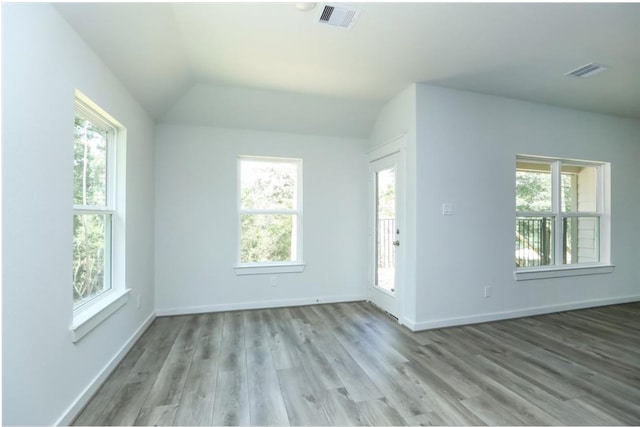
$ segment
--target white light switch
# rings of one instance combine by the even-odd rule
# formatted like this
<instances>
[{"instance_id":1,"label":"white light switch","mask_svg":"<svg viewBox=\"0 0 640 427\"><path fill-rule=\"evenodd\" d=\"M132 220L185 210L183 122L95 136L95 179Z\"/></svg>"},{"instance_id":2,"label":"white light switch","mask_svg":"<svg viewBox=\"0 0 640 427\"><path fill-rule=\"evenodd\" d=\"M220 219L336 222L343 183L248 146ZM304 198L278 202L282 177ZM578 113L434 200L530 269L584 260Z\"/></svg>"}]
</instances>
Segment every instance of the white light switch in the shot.
<instances>
[{"instance_id":1,"label":"white light switch","mask_svg":"<svg viewBox=\"0 0 640 427\"><path fill-rule=\"evenodd\" d=\"M454 211L453 210L453 204L451 203L443 203L442 206L442 214L445 215L453 215Z\"/></svg>"}]
</instances>

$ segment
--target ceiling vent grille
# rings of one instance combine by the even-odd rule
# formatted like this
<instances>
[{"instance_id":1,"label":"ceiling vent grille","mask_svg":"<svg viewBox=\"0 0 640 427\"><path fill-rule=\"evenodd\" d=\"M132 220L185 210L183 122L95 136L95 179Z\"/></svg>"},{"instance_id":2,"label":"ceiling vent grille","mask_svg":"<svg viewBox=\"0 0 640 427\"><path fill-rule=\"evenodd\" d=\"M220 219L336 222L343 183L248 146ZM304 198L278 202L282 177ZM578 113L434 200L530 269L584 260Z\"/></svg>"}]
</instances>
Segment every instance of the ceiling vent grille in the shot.
<instances>
[{"instance_id":1,"label":"ceiling vent grille","mask_svg":"<svg viewBox=\"0 0 640 427\"><path fill-rule=\"evenodd\" d=\"M342 5L330 4L325 4L320 9L318 16L318 23L323 24L350 29L358 18L360 13L358 9Z\"/></svg>"},{"instance_id":2,"label":"ceiling vent grille","mask_svg":"<svg viewBox=\"0 0 640 427\"><path fill-rule=\"evenodd\" d=\"M593 76L607 70L608 68L602 65L594 63L589 63L565 74L565 76L569 76L581 78L585 78Z\"/></svg>"}]
</instances>

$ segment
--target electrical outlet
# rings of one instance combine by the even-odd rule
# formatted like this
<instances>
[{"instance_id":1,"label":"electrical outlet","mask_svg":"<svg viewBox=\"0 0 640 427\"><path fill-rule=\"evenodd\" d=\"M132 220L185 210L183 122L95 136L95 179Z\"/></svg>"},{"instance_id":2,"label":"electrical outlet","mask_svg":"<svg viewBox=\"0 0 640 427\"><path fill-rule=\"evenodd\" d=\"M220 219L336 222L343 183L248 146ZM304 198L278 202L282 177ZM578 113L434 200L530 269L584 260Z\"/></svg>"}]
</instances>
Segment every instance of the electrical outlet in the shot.
<instances>
[{"instance_id":1,"label":"electrical outlet","mask_svg":"<svg viewBox=\"0 0 640 427\"><path fill-rule=\"evenodd\" d=\"M274 276L270 276L270 283L272 287L276 287L277 285L277 276L273 275Z\"/></svg>"},{"instance_id":2,"label":"electrical outlet","mask_svg":"<svg viewBox=\"0 0 640 427\"><path fill-rule=\"evenodd\" d=\"M485 286L484 289L484 298L490 298L492 295L492 286Z\"/></svg>"}]
</instances>

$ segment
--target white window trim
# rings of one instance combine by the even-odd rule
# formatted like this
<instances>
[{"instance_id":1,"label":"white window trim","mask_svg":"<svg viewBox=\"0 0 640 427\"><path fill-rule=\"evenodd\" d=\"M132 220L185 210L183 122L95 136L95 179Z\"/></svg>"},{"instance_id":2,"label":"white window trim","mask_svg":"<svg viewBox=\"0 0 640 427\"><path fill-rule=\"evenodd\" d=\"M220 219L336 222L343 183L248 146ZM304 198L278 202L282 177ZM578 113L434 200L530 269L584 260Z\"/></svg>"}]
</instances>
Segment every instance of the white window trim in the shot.
<instances>
[{"instance_id":1,"label":"white window trim","mask_svg":"<svg viewBox=\"0 0 640 427\"><path fill-rule=\"evenodd\" d=\"M237 219L238 223L237 232L237 263L233 268L236 275L252 275L269 274L292 273L299 273L303 272L306 266L303 259L303 160L298 158L274 157L252 156L238 156L237 163ZM290 262L278 262L244 263L240 262L241 234L241 226L240 217L244 214L278 214L297 215L297 220L296 261ZM241 204L241 190L240 186L241 178L241 161L248 161L289 163L297 165L296 209L288 210L270 210L242 209Z\"/></svg>"},{"instance_id":2,"label":"white window trim","mask_svg":"<svg viewBox=\"0 0 640 427\"><path fill-rule=\"evenodd\" d=\"M120 123L81 92L76 89L75 96L75 114L79 113L97 124L111 129L107 143L107 183L106 206L93 206L73 205L73 215L82 214L100 214L110 216L109 245L104 258L109 260L109 270L104 272L110 283L111 288L77 305L73 304L73 316L70 332L72 342L76 343L127 303L130 290L126 288L125 281L124 254L125 248L124 225L125 183L124 185L125 159L124 154L126 130Z\"/></svg>"},{"instance_id":3,"label":"white window trim","mask_svg":"<svg viewBox=\"0 0 640 427\"><path fill-rule=\"evenodd\" d=\"M239 265L234 268L236 275L250 275L271 274L294 273L302 273L307 265L303 263L293 263L271 264L261 263L263 264L251 265Z\"/></svg>"},{"instance_id":4,"label":"white window trim","mask_svg":"<svg viewBox=\"0 0 640 427\"><path fill-rule=\"evenodd\" d=\"M76 343L94 329L101 323L127 303L130 289L112 289L101 294L93 300L91 304L86 304L82 306L74 312L73 322L70 329L72 342Z\"/></svg>"},{"instance_id":5,"label":"white window trim","mask_svg":"<svg viewBox=\"0 0 640 427\"><path fill-rule=\"evenodd\" d=\"M546 216L554 218L554 226L556 230L562 230L562 219L566 217L599 217L599 262L578 264L562 264L562 251L557 250L562 246L562 233L556 231L554 245L554 265L531 267L516 267L513 274L516 281L521 281L613 273L615 267L610 260L610 243L611 235L610 220L611 216L610 207L610 163L602 162L553 158L538 156L516 155L516 161L544 162L550 164L552 169L552 210L548 212L515 212L515 216ZM562 163L598 167L597 179L596 212L561 212L561 191L557 191L561 184L560 179Z\"/></svg>"},{"instance_id":6,"label":"white window trim","mask_svg":"<svg viewBox=\"0 0 640 427\"><path fill-rule=\"evenodd\" d=\"M514 277L516 281L521 281L541 279L557 278L579 276L611 273L616 269L614 265L598 263L592 264L584 264L564 265L559 267L547 268L539 268L541 267L529 268L524 267L514 271Z\"/></svg>"}]
</instances>

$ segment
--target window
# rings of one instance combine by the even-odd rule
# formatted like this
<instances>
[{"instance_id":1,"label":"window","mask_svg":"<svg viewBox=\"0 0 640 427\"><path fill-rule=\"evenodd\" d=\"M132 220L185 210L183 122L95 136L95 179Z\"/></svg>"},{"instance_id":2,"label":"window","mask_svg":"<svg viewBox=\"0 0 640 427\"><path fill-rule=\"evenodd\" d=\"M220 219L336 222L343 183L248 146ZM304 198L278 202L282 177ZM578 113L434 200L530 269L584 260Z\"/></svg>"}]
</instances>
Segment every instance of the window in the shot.
<instances>
[{"instance_id":1,"label":"window","mask_svg":"<svg viewBox=\"0 0 640 427\"><path fill-rule=\"evenodd\" d=\"M76 106L74 141L74 189L73 202L74 206L73 229L73 294L74 306L80 306L106 291L111 289L112 226L114 213L114 158L113 153L115 146L116 129L84 103L77 101Z\"/></svg>"},{"instance_id":2,"label":"window","mask_svg":"<svg viewBox=\"0 0 640 427\"><path fill-rule=\"evenodd\" d=\"M595 265L608 262L608 252L603 249L609 246L602 241L608 241L608 227L605 203L605 188L607 165L603 163L518 156L516 160L516 198L515 263L518 268L545 268L564 266Z\"/></svg>"},{"instance_id":3,"label":"window","mask_svg":"<svg viewBox=\"0 0 640 427\"><path fill-rule=\"evenodd\" d=\"M116 148L123 140L125 131L119 123L77 90L76 94L73 151L73 198L72 294L74 311L72 329L72 340L77 341L118 308L124 304L127 291L124 285L124 221L116 206L118 202L124 200L124 180L116 176Z\"/></svg>"},{"instance_id":4,"label":"window","mask_svg":"<svg viewBox=\"0 0 640 427\"><path fill-rule=\"evenodd\" d=\"M250 157L239 157L239 267L256 267L293 265L302 263L302 161L298 159ZM252 274L248 272L237 270L238 274ZM262 272L262 270L256 270L252 273Z\"/></svg>"}]
</instances>

